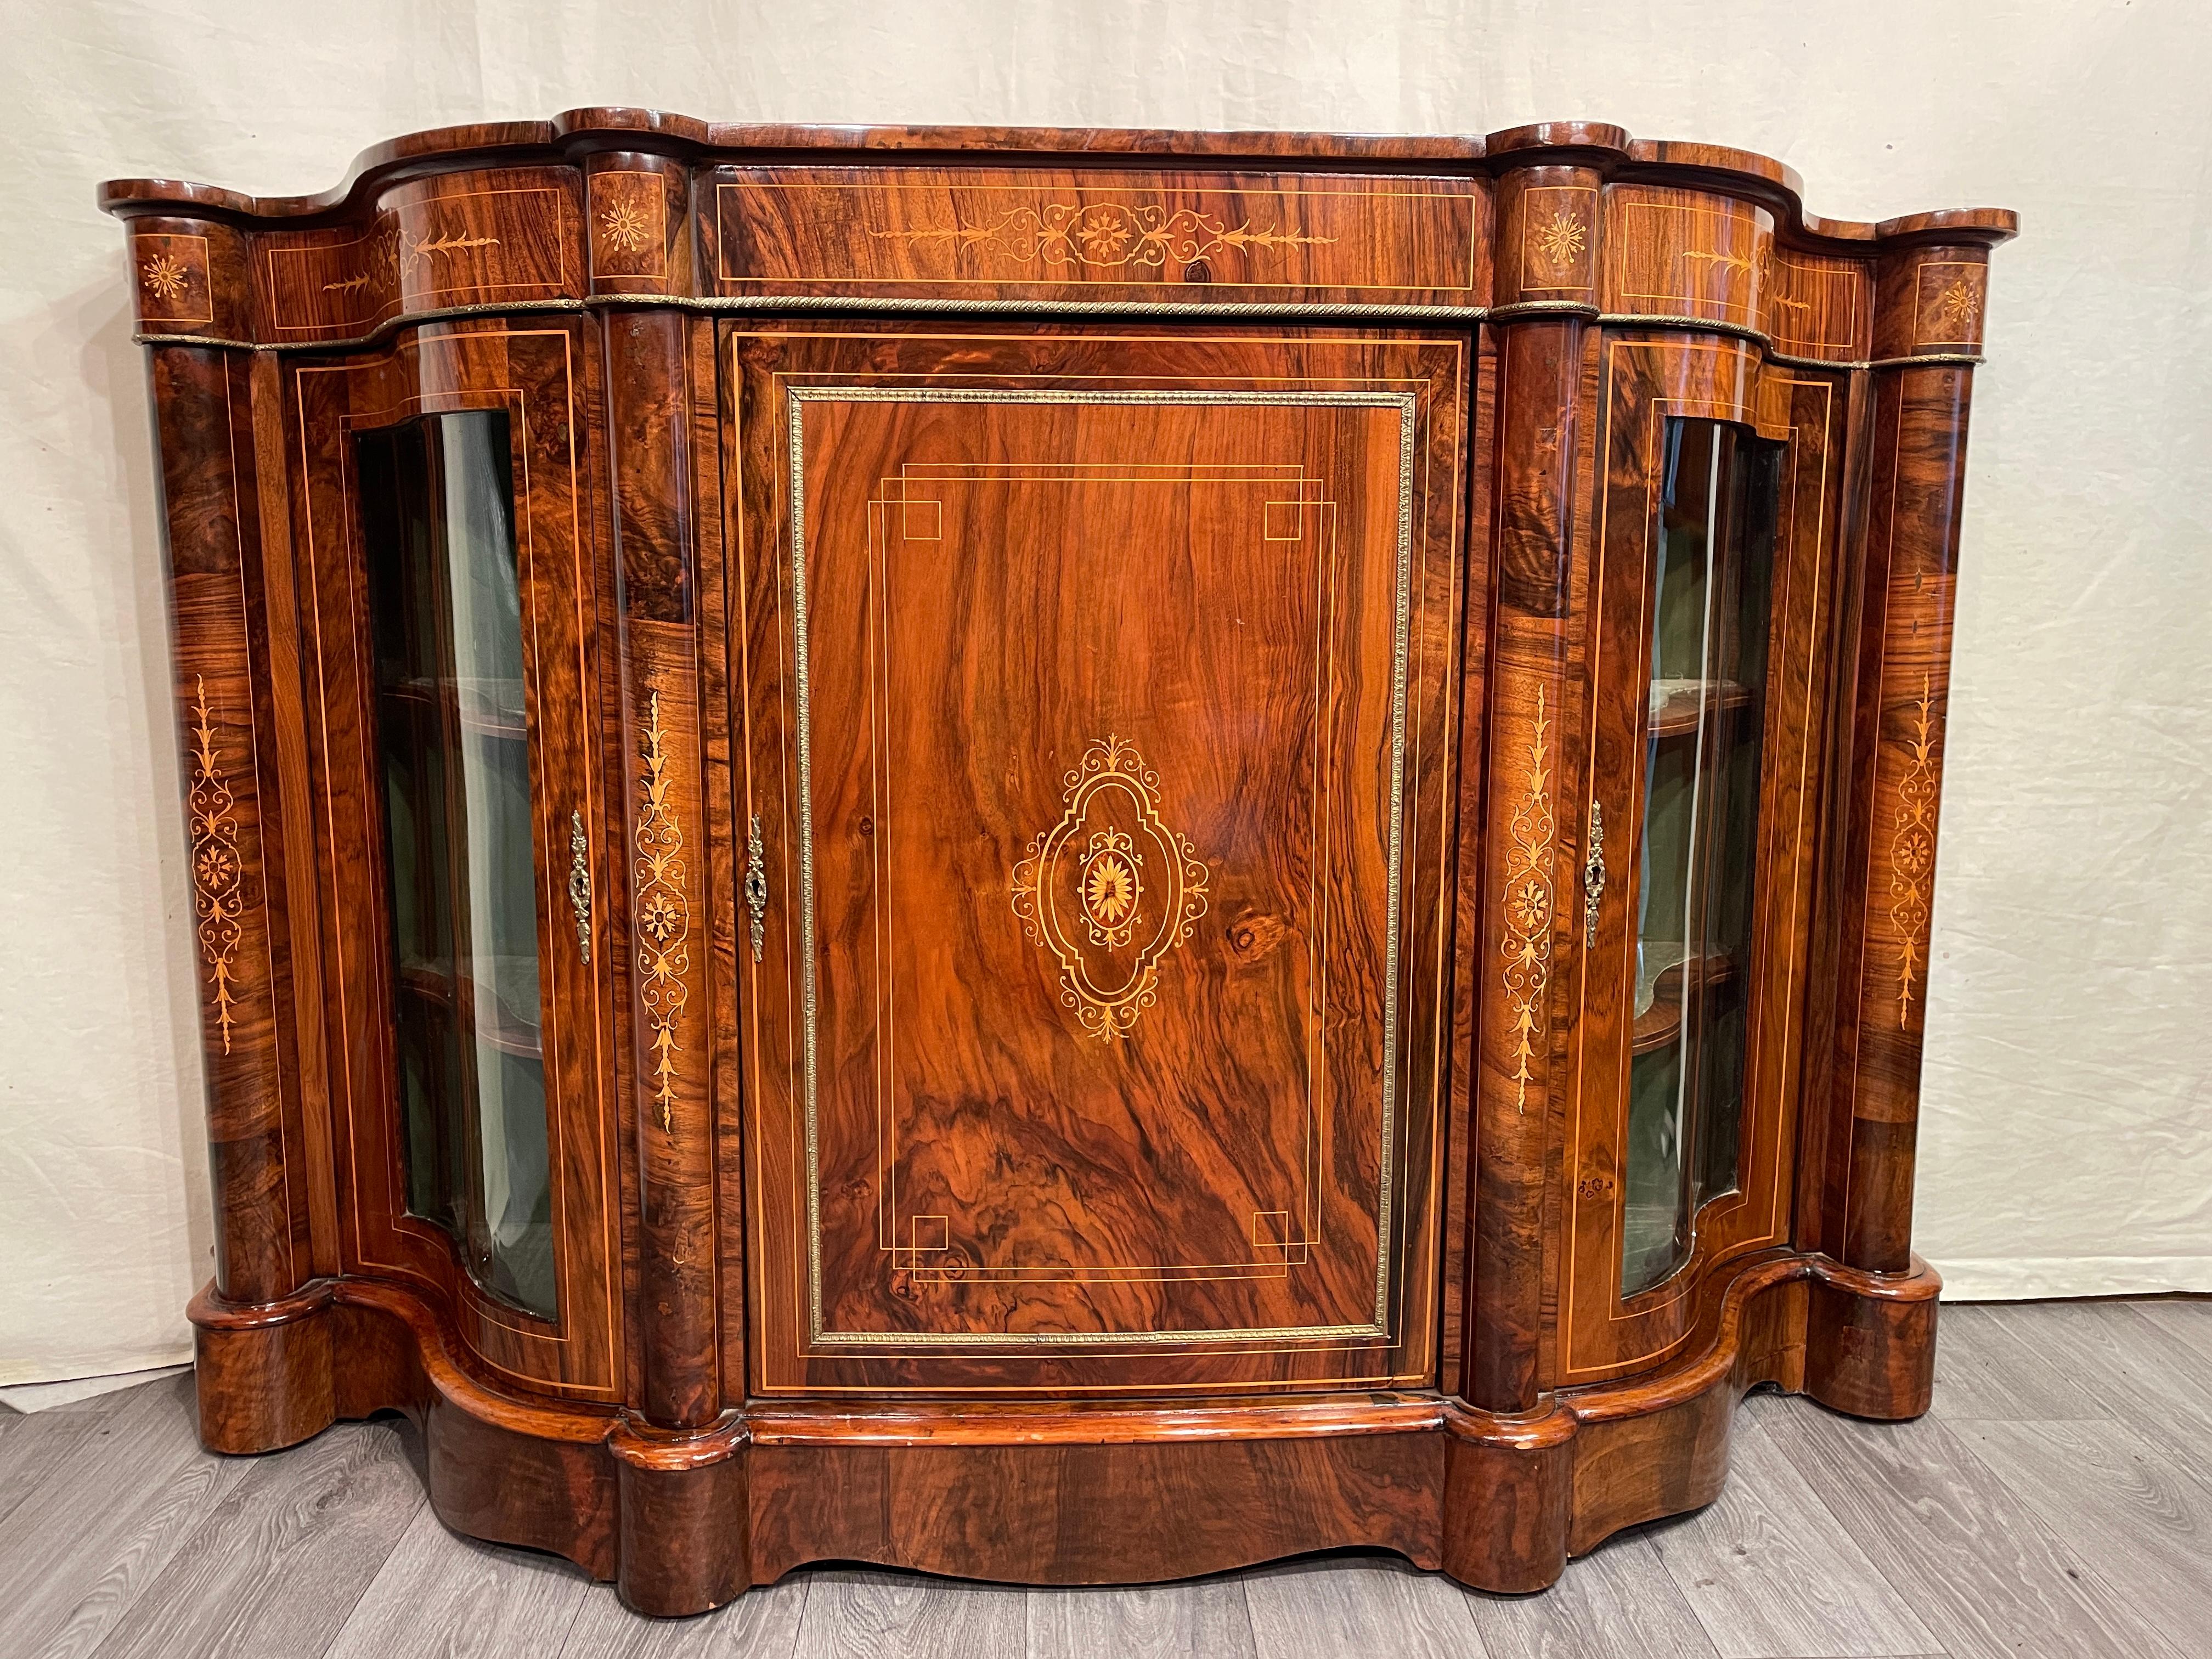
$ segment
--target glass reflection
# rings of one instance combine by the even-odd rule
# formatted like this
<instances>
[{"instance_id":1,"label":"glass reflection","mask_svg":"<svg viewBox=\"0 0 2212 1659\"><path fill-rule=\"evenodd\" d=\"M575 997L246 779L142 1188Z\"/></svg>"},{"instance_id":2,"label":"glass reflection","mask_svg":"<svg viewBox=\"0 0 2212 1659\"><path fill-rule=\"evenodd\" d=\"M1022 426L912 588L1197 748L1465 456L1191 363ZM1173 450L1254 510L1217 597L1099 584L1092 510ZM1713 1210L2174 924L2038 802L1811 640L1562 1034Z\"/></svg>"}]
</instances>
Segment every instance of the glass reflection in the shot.
<instances>
[{"instance_id":1,"label":"glass reflection","mask_svg":"<svg viewBox=\"0 0 2212 1659\"><path fill-rule=\"evenodd\" d=\"M1698 1208L1738 1185L1744 1097L1747 1006L1758 846L1760 765L1780 446L1756 441L1717 421L1670 419L1666 425L1661 532L1647 595L1650 671L1646 724L1644 810L1639 836L1635 994L1624 1189L1623 1286L1629 1296L1653 1287L1689 1260Z\"/></svg>"},{"instance_id":2,"label":"glass reflection","mask_svg":"<svg viewBox=\"0 0 2212 1659\"><path fill-rule=\"evenodd\" d=\"M408 1209L452 1233L472 1275L491 1295L550 1319L556 1310L520 590L514 526L507 415L490 410L432 416L361 436L357 449L375 664L376 717L390 874L393 1036L401 1099Z\"/></svg>"}]
</instances>

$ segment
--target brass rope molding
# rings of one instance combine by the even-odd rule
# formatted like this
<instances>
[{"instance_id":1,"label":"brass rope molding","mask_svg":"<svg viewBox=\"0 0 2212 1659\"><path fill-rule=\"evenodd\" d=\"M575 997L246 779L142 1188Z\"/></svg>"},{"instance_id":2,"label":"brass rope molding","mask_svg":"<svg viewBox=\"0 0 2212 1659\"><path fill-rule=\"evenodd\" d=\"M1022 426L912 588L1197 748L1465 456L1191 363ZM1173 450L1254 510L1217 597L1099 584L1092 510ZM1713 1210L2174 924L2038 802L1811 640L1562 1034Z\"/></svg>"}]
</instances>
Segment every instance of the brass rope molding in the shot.
<instances>
[{"instance_id":1,"label":"brass rope molding","mask_svg":"<svg viewBox=\"0 0 2212 1659\"><path fill-rule=\"evenodd\" d=\"M279 353L354 349L374 344L400 328L443 320L514 313L657 307L704 313L775 313L1024 318L1074 317L1113 319L1424 321L1507 325L1518 321L1575 317L1602 327L1661 328L1727 335L1756 344L1770 362L1791 368L1849 372L1934 367L1977 367L1988 361L1981 353L1931 352L1882 359L1830 359L1795 356L1776 349L1771 335L1747 325L1669 313L1610 313L1576 301L1525 301L1502 307L1358 303L1072 301L751 295L714 296L607 293L564 299L445 307L395 315L363 335L300 341L253 342L223 336L134 331L133 343ZM620 281L661 280L649 277L615 277Z\"/></svg>"}]
</instances>

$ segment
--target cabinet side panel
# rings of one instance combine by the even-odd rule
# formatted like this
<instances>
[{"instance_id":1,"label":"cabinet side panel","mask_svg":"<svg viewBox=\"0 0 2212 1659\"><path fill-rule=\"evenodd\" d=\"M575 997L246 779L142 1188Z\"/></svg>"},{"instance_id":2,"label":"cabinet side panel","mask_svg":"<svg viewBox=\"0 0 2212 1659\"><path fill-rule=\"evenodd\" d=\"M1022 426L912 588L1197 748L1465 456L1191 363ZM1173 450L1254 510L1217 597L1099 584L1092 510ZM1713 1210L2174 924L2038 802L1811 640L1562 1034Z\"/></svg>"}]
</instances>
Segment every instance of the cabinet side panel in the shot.
<instances>
[{"instance_id":1,"label":"cabinet side panel","mask_svg":"<svg viewBox=\"0 0 2212 1659\"><path fill-rule=\"evenodd\" d=\"M1872 440L1869 522L1860 592L1856 671L1843 859L1838 874L1840 977L1832 1121L1848 1124L1847 1144L1826 1148L1832 1215L1826 1233L1848 1265L1890 1273L1909 1271L1911 1193L1929 963L1929 923L1954 605L1956 561L1971 371L1947 365L1888 373L1877 382Z\"/></svg>"},{"instance_id":2,"label":"cabinet side panel","mask_svg":"<svg viewBox=\"0 0 2212 1659\"><path fill-rule=\"evenodd\" d=\"M270 944L286 930L281 876L264 862L264 819L278 800L265 718L266 634L253 615L260 596L247 559L252 448L243 362L225 351L161 346L151 353L150 376L158 428L192 903L194 963L199 988L216 1217L218 1291L230 1302L271 1302L300 1284L307 1250L289 1182L284 1055Z\"/></svg>"}]
</instances>

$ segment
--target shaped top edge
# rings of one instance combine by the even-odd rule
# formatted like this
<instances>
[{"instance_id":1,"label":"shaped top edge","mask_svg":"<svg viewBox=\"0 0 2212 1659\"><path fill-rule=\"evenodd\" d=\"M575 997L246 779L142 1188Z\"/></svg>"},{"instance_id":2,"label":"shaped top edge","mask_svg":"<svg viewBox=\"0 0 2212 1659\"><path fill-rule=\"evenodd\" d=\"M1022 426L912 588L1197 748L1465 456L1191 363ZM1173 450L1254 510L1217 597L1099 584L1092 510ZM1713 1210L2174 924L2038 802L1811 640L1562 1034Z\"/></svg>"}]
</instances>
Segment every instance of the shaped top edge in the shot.
<instances>
[{"instance_id":1,"label":"shaped top edge","mask_svg":"<svg viewBox=\"0 0 2212 1659\"><path fill-rule=\"evenodd\" d=\"M1644 182L1702 184L1758 198L1777 210L1784 228L1804 239L1870 246L1900 239L1948 238L1995 244L2017 234L2017 216L2008 209L1944 209L1872 222L1822 218L1802 207L1802 179L1785 163L1754 152L1703 143L1633 139L1621 126L1582 120L1524 125L1485 136L1047 127L711 123L679 113L631 106L588 106L566 111L548 121L486 122L428 130L394 138L362 151L337 186L313 195L261 197L209 185L149 176L108 179L96 192L100 209L128 216L167 210L280 222L338 216L383 181L445 163L508 166L557 161L608 149L662 151L691 161L824 163L866 155L1066 161L1079 158L1115 166L1169 159L1261 163L1312 162L1405 172L1440 171L1486 175L1555 161Z\"/></svg>"}]
</instances>

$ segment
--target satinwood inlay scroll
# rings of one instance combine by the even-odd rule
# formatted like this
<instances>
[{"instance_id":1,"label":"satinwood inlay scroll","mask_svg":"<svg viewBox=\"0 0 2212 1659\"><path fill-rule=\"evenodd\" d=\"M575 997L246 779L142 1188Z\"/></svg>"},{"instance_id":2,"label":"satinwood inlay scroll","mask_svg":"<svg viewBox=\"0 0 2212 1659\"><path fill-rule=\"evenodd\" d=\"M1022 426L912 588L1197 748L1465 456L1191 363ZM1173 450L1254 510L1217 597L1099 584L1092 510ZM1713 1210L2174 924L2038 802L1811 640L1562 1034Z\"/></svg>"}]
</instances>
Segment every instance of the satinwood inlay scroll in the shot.
<instances>
[{"instance_id":1,"label":"satinwood inlay scroll","mask_svg":"<svg viewBox=\"0 0 2212 1659\"><path fill-rule=\"evenodd\" d=\"M195 676L191 777L187 798L198 942L213 995L213 1010L224 1054L229 1054L237 997L234 959L240 942L244 876L233 792L223 776L216 742L216 720L209 703L204 677Z\"/></svg>"},{"instance_id":2,"label":"satinwood inlay scroll","mask_svg":"<svg viewBox=\"0 0 2212 1659\"><path fill-rule=\"evenodd\" d=\"M1126 1036L1157 999L1160 967L1165 957L1188 939L1207 907L1209 874L1186 836L1161 821L1158 772L1146 764L1133 743L1111 734L1088 745L1078 766L1065 774L1062 816L1057 824L1038 834L1012 873L1011 906L1031 940L1051 952L1060 967L1060 1002L1074 1012L1085 1030L1105 1042ZM1123 962L1109 954L1133 950L1134 955ZM1128 814L1129 830L1116 822L1116 811Z\"/></svg>"},{"instance_id":3,"label":"satinwood inlay scroll","mask_svg":"<svg viewBox=\"0 0 2212 1659\"><path fill-rule=\"evenodd\" d=\"M1052 202L1039 207L1017 206L988 225L884 229L871 227L872 236L906 242L945 242L1025 264L1162 268L1169 263L1189 265L1227 247L1247 252L1334 244L1335 236L1285 231L1243 221L1232 227L1221 219L1189 208L1170 211L1158 204L1094 203L1086 204Z\"/></svg>"},{"instance_id":4,"label":"satinwood inlay scroll","mask_svg":"<svg viewBox=\"0 0 2212 1659\"><path fill-rule=\"evenodd\" d=\"M1503 981L1513 1019L1516 1113L1524 1113L1542 1025L1543 1000L1550 975L1553 898L1553 881L1555 821L1551 793L1553 758L1544 688L1540 685L1529 738L1525 788L1510 827L1514 848L1504 891Z\"/></svg>"},{"instance_id":5,"label":"satinwood inlay scroll","mask_svg":"<svg viewBox=\"0 0 2212 1659\"><path fill-rule=\"evenodd\" d=\"M1892 919L1903 945L1898 1013L1899 1030L1906 1026L1913 998L1916 974L1924 974L1927 932L1930 920L1937 793L1937 773L1931 675L1923 674L1923 690L1915 708L1907 769L1900 782L1891 856Z\"/></svg>"},{"instance_id":6,"label":"satinwood inlay scroll","mask_svg":"<svg viewBox=\"0 0 2212 1659\"><path fill-rule=\"evenodd\" d=\"M684 889L686 869L683 831L670 799L672 781L658 692L652 693L641 745L643 769L635 839L635 920L638 944L639 994L651 1034L653 1097L664 1132L672 1127L678 1055L678 1028L688 996L690 912Z\"/></svg>"}]
</instances>

